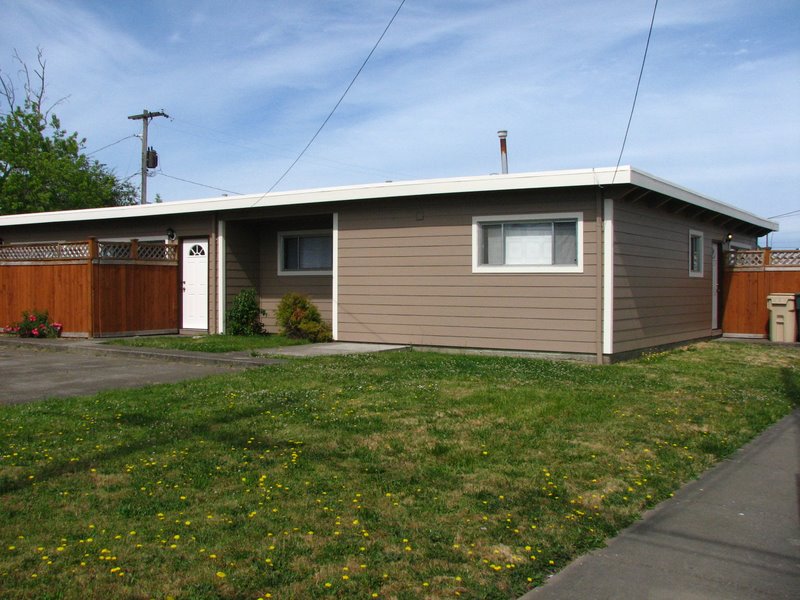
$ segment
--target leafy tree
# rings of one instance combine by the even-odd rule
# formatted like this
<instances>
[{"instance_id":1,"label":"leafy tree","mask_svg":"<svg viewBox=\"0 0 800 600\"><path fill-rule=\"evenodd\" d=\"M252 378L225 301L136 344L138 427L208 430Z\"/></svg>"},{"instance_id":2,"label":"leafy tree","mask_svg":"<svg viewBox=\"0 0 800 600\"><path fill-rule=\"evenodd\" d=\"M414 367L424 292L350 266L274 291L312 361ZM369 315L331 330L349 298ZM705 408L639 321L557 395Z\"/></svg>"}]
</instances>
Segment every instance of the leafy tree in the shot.
<instances>
[{"instance_id":1,"label":"leafy tree","mask_svg":"<svg viewBox=\"0 0 800 600\"><path fill-rule=\"evenodd\" d=\"M52 110L61 100L48 109L42 109L45 93L45 62L39 49L38 58L39 69L34 71L33 81L27 66L15 52L14 58L21 64L25 95L21 105L17 101L15 88L11 79L0 72L0 98L5 98L7 109L0 107L0 214L9 214L126 205L136 203L136 190L132 184L121 181L105 165L90 159L83 153L85 138L79 139L77 133L68 134Z\"/></svg>"}]
</instances>

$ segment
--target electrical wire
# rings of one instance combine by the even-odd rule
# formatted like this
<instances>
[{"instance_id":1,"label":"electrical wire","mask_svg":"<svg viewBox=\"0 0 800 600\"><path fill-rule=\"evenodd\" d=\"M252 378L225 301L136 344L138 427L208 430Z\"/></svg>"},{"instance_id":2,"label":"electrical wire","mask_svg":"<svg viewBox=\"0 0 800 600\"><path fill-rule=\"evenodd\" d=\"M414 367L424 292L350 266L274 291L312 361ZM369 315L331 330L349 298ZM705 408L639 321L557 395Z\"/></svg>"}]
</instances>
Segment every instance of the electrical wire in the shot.
<instances>
[{"instance_id":1,"label":"electrical wire","mask_svg":"<svg viewBox=\"0 0 800 600\"><path fill-rule=\"evenodd\" d=\"M138 136L134 135L129 135L117 141L102 147L98 149L86 154L87 157L90 156L126 140Z\"/></svg>"},{"instance_id":2,"label":"electrical wire","mask_svg":"<svg viewBox=\"0 0 800 600\"><path fill-rule=\"evenodd\" d=\"M175 176L169 175L160 170L156 173L168 178L203 187L237 195L242 195L241 193L221 188L216 187L193 181L181 178Z\"/></svg>"},{"instance_id":3,"label":"electrical wire","mask_svg":"<svg viewBox=\"0 0 800 600\"><path fill-rule=\"evenodd\" d=\"M283 180L300 160L316 139L338 108L361 73L386 34L405 3L405 0L401 0L401 2L378 39L345 90L320 126L303 149L291 164L267 191L256 203L262 199L267 194L273 191L278 184Z\"/></svg>"},{"instance_id":4,"label":"electrical wire","mask_svg":"<svg viewBox=\"0 0 800 600\"><path fill-rule=\"evenodd\" d=\"M192 137L211 140L233 148L241 148L253 152L264 152L265 146L269 148L271 154L285 158L291 158L291 156L281 152L278 146L261 143L257 146L237 141L233 134L194 123L183 119L171 117L168 121L174 121L182 124L186 124L201 130L205 130L220 134L227 139L189 131L173 126L170 130ZM316 156L311 153L306 153L306 160L312 160L317 163L331 164L346 168L353 171L365 173L377 173L382 177L386 178L386 170L377 169L333 159ZM395 174L411 178L412 174L395 171Z\"/></svg>"},{"instance_id":5,"label":"electrical wire","mask_svg":"<svg viewBox=\"0 0 800 600\"><path fill-rule=\"evenodd\" d=\"M626 144L634 113L640 88L653 29L659 0L655 0L645 48L632 105L622 144L612 179L612 184L614 183L622 158Z\"/></svg>"},{"instance_id":6,"label":"electrical wire","mask_svg":"<svg viewBox=\"0 0 800 600\"><path fill-rule=\"evenodd\" d=\"M775 219L792 216L800 214L800 209L799 209L797 210L796 210L781 214L768 217L770 219Z\"/></svg>"}]
</instances>

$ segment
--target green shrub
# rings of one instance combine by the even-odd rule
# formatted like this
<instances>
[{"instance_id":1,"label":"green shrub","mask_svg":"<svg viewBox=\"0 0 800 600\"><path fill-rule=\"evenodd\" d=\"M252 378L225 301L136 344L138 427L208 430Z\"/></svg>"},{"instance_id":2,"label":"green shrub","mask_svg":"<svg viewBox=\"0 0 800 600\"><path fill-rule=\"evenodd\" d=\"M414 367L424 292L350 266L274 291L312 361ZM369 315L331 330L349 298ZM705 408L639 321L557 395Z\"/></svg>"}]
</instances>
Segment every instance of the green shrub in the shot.
<instances>
[{"instance_id":1,"label":"green shrub","mask_svg":"<svg viewBox=\"0 0 800 600\"><path fill-rule=\"evenodd\" d=\"M330 328L322 319L318 309L307 295L292 292L285 295L281 300L275 312L276 321L281 330L281 334L291 338L307 339L313 342L331 342L332 336Z\"/></svg>"},{"instance_id":2,"label":"green shrub","mask_svg":"<svg viewBox=\"0 0 800 600\"><path fill-rule=\"evenodd\" d=\"M264 326L260 318L267 315L266 311L260 308L258 296L255 289L251 288L247 288L240 291L234 299L231 306L226 312L226 333L233 335L240 335L245 336L264 334Z\"/></svg>"}]
</instances>

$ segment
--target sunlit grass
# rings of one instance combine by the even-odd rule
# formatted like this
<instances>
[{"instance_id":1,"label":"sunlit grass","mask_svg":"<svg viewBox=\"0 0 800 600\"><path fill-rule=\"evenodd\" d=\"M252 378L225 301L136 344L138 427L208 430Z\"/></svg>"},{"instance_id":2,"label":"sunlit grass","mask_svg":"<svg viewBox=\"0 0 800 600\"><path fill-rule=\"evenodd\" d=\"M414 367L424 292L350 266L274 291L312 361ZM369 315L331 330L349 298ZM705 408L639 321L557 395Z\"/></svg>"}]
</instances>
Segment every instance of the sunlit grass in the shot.
<instances>
[{"instance_id":1,"label":"sunlit grass","mask_svg":"<svg viewBox=\"0 0 800 600\"><path fill-rule=\"evenodd\" d=\"M609 367L512 359L409 352L309 359L186 383L2 408L0 415L0 590L14 598L428 598L515 598L578 555L598 544L786 413L800 395L800 353L797 349L742 345L706 344Z\"/></svg>"},{"instance_id":2,"label":"sunlit grass","mask_svg":"<svg viewBox=\"0 0 800 600\"><path fill-rule=\"evenodd\" d=\"M109 341L110 344L138 347L181 350L218 353L277 348L277 347L307 344L307 340L296 339L274 334L268 335L238 336L214 334L212 335L184 336L152 336L121 338Z\"/></svg>"}]
</instances>

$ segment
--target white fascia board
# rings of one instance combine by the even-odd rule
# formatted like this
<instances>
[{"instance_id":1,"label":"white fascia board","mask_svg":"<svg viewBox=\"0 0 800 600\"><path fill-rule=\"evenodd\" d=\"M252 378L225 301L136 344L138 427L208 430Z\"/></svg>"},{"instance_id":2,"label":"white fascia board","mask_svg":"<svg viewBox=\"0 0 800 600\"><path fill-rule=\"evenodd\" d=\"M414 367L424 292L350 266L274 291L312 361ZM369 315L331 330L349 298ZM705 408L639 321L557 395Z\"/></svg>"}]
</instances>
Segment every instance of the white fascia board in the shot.
<instances>
[{"instance_id":1,"label":"white fascia board","mask_svg":"<svg viewBox=\"0 0 800 600\"><path fill-rule=\"evenodd\" d=\"M223 211L307 204L365 200L470 192L482 192L521 189L539 189L553 187L588 186L611 182L610 176L598 177L606 172L611 173L614 169L585 169L556 171L393 182L273 193L176 201L153 204L34 213L0 216L0 227L5 226L147 217L154 216L169 216L202 212Z\"/></svg>"},{"instance_id":2,"label":"white fascia board","mask_svg":"<svg viewBox=\"0 0 800 600\"><path fill-rule=\"evenodd\" d=\"M773 231L778 231L778 224L705 197L625 165L624 167L552 171L395 182L283 192L169 202L156 204L12 215L0 217L0 227L18 225L149 217L285 206L433 195L566 187L587 187L629 183L659 192Z\"/></svg>"}]
</instances>

